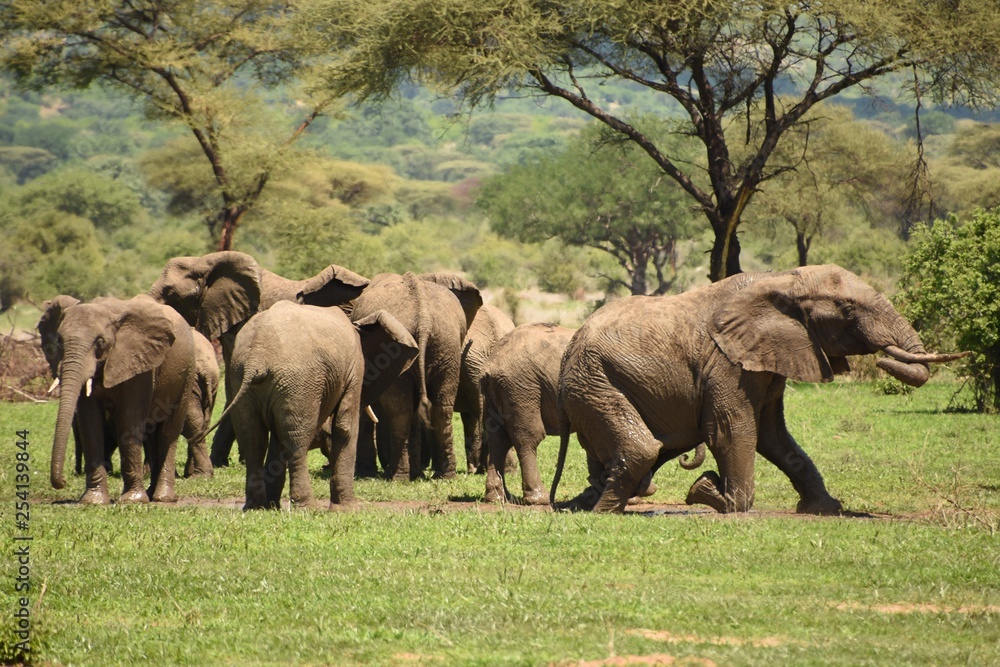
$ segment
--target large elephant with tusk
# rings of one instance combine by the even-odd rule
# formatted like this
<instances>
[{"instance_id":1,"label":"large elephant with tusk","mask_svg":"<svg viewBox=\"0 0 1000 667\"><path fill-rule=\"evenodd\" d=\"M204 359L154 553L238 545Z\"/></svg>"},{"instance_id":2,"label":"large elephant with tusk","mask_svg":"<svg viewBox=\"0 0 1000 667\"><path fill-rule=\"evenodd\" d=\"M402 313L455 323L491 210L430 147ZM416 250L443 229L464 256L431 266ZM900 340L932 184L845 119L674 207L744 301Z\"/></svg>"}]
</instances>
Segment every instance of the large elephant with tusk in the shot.
<instances>
[{"instance_id":1,"label":"large elephant with tusk","mask_svg":"<svg viewBox=\"0 0 1000 667\"><path fill-rule=\"evenodd\" d=\"M952 361L968 354L928 354L910 323L896 311L887 299L857 276L835 265L804 267L786 272L740 274L708 286L670 297L633 297L614 302L596 311L575 334L563 358L560 375L561 447L550 499L553 503L571 428L587 453L590 487L570 505L605 512L622 511L643 477L677 454L704 441L718 464L718 472L705 472L690 488L686 502L706 504L720 512L748 511L754 502L754 464L758 453L785 472L799 495L799 513L835 513L842 510L841 502L829 494L818 469L785 428L783 398L787 379L823 383L848 370L847 356L884 353L877 366L909 385L920 386L929 379L928 364Z\"/></svg>"}]
</instances>

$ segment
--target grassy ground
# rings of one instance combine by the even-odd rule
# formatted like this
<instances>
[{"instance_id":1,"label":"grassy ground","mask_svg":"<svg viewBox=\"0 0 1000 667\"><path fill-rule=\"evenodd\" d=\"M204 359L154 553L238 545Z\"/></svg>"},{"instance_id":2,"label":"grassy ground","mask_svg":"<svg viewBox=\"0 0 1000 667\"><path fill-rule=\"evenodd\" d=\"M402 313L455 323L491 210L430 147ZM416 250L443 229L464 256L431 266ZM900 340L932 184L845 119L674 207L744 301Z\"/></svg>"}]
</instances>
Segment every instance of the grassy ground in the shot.
<instances>
[{"instance_id":1,"label":"grassy ground","mask_svg":"<svg viewBox=\"0 0 1000 667\"><path fill-rule=\"evenodd\" d=\"M85 508L53 501L73 499L83 490L81 477L59 492L48 487L48 462L55 405L0 405L0 531L7 555L14 550L15 430L30 429L31 509L32 654L37 664L113 665L140 662L157 665L483 665L606 664L987 665L1000 663L1000 475L996 417L943 412L955 386L936 380L909 396L880 396L871 384L794 385L786 395L788 425L825 475L828 486L851 510L872 513L873 518L803 518L791 514L796 497L785 477L759 458L756 508L750 515L726 517L661 505L658 512L603 516L480 506L484 478L461 474L457 480L398 484L363 479L355 490L368 504L353 512L296 511L241 513L243 476L240 465L220 471L214 480L179 480L178 491L183 498L228 499L215 505ZM657 475L656 503L680 503L697 473L668 465ZM17 565L9 554L0 567L5 602L0 648L10 651ZM574 443L560 496L572 496L584 487L583 457ZM543 478L551 479L557 442L549 438L540 454ZM317 496L329 497L318 454L312 453Z\"/></svg>"}]
</instances>

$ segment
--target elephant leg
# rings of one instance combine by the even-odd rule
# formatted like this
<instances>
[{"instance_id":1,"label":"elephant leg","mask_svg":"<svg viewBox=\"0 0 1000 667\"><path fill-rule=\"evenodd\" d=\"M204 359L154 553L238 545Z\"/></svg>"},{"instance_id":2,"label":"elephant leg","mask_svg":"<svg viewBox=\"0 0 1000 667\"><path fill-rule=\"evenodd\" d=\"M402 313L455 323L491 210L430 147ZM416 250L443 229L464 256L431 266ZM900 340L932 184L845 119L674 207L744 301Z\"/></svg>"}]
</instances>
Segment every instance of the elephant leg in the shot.
<instances>
[{"instance_id":1,"label":"elephant leg","mask_svg":"<svg viewBox=\"0 0 1000 667\"><path fill-rule=\"evenodd\" d=\"M281 509L281 499L284 487L288 463L285 451L280 439L272 431L267 448L267 455L264 462L264 480L266 499L266 506L273 509Z\"/></svg>"},{"instance_id":2,"label":"elephant leg","mask_svg":"<svg viewBox=\"0 0 1000 667\"><path fill-rule=\"evenodd\" d=\"M245 488L246 500L243 510L259 509L268 507L264 470L264 458L268 449L269 429L262 416L249 411L239 413L235 421L238 431L238 441L240 453L246 464L246 484Z\"/></svg>"},{"instance_id":3,"label":"elephant leg","mask_svg":"<svg viewBox=\"0 0 1000 667\"><path fill-rule=\"evenodd\" d=\"M104 425L103 410L95 399L83 397L78 403L75 420L77 441L83 452L86 489L79 501L82 504L107 504L111 502L107 484L107 472L104 459Z\"/></svg>"},{"instance_id":4,"label":"elephant leg","mask_svg":"<svg viewBox=\"0 0 1000 667\"><path fill-rule=\"evenodd\" d=\"M358 410L345 407L343 401L332 422L330 456L331 467L330 488L330 507L354 504L355 500L353 489L353 477L352 472L356 466L356 461L359 419ZM368 419L363 415L360 419Z\"/></svg>"},{"instance_id":5,"label":"elephant leg","mask_svg":"<svg viewBox=\"0 0 1000 667\"><path fill-rule=\"evenodd\" d=\"M376 461L376 444L375 439L376 427L374 422L367 415L362 414L359 419L356 455L355 476L359 478L371 478L378 477L378 469ZM333 457L332 453L330 458L332 466Z\"/></svg>"},{"instance_id":6,"label":"elephant leg","mask_svg":"<svg viewBox=\"0 0 1000 667\"><path fill-rule=\"evenodd\" d=\"M757 438L757 417L752 406L747 404L740 410L712 411L706 422L706 443L716 460L720 472L708 471L700 476L690 488L686 500L687 504L706 504L721 513L746 512L753 507L755 486L754 472Z\"/></svg>"},{"instance_id":7,"label":"elephant leg","mask_svg":"<svg viewBox=\"0 0 1000 667\"><path fill-rule=\"evenodd\" d=\"M308 468L308 456L309 446L316 434L306 429L295 429L283 430L279 427L277 438L283 460L287 462L287 468L289 480L289 494L292 507L316 507L316 502L312 490ZM274 497L269 489L268 499L273 505L276 501L280 504L280 491Z\"/></svg>"},{"instance_id":8,"label":"elephant leg","mask_svg":"<svg viewBox=\"0 0 1000 667\"><path fill-rule=\"evenodd\" d=\"M438 479L453 479L456 475L456 460L453 445L453 427L452 423L453 405L435 404L431 410L431 424L433 431L431 439L431 445L433 449L435 464L433 478Z\"/></svg>"},{"instance_id":9,"label":"elephant leg","mask_svg":"<svg viewBox=\"0 0 1000 667\"><path fill-rule=\"evenodd\" d=\"M844 511L840 501L828 493L822 476L811 459L801 448L787 430L783 413L783 399L765 405L762 411L760 431L756 450L765 458L785 473L800 497L796 512L814 514L836 514Z\"/></svg>"},{"instance_id":10,"label":"elephant leg","mask_svg":"<svg viewBox=\"0 0 1000 667\"><path fill-rule=\"evenodd\" d=\"M236 437L231 416L227 415L220 422L214 435L211 449L210 460L212 466L220 468L229 466L229 461L232 447Z\"/></svg>"},{"instance_id":11,"label":"elephant leg","mask_svg":"<svg viewBox=\"0 0 1000 667\"><path fill-rule=\"evenodd\" d=\"M123 484L123 491L118 500L119 503L148 503L150 499L144 483L144 445L141 433L133 426L129 426L128 421L118 418L116 424L120 440L119 450L121 462L121 473Z\"/></svg>"},{"instance_id":12,"label":"elephant leg","mask_svg":"<svg viewBox=\"0 0 1000 667\"><path fill-rule=\"evenodd\" d=\"M504 426L497 425L496 428L491 428L485 431L483 444L488 456L486 469L485 502L497 503L506 501L510 499L503 476L504 472L504 462L511 447L510 439Z\"/></svg>"},{"instance_id":13,"label":"elephant leg","mask_svg":"<svg viewBox=\"0 0 1000 667\"><path fill-rule=\"evenodd\" d=\"M187 459L184 476L187 478L210 478L214 476L214 470L210 458L205 440L203 439L193 442L189 441Z\"/></svg>"},{"instance_id":14,"label":"elephant leg","mask_svg":"<svg viewBox=\"0 0 1000 667\"><path fill-rule=\"evenodd\" d=\"M545 505L549 502L547 490L541 480L537 462L537 446L545 438L545 428L539 411L529 416L515 415L511 418L509 426L513 439L513 445L520 463L523 495L525 503L531 505ZM497 465L506 465L506 461L497 460Z\"/></svg>"},{"instance_id":15,"label":"elephant leg","mask_svg":"<svg viewBox=\"0 0 1000 667\"><path fill-rule=\"evenodd\" d=\"M483 474L488 464L489 454L487 448L483 446L481 419L481 414L473 411L461 412L468 474Z\"/></svg>"},{"instance_id":16,"label":"elephant leg","mask_svg":"<svg viewBox=\"0 0 1000 667\"><path fill-rule=\"evenodd\" d=\"M151 461L151 482L148 493L153 502L176 502L177 498L175 488L176 466L176 446L186 420L186 412L183 408L183 401L162 408L165 418L154 431L152 440L155 459ZM160 416L155 413L157 408L154 405L154 416Z\"/></svg>"}]
</instances>

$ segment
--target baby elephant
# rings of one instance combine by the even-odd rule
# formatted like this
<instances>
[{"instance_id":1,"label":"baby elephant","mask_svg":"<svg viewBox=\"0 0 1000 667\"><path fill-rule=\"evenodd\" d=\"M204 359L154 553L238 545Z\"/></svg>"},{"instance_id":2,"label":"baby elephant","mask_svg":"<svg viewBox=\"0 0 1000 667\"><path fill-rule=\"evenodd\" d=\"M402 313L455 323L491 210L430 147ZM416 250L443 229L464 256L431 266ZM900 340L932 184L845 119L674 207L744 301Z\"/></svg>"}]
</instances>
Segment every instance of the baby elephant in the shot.
<instances>
[{"instance_id":1,"label":"baby elephant","mask_svg":"<svg viewBox=\"0 0 1000 667\"><path fill-rule=\"evenodd\" d=\"M236 337L226 388L234 398L226 413L231 413L240 450L247 467L245 509L279 507L287 466L293 506L314 506L306 456L324 421L332 417L330 507L354 503L353 488L358 429L362 408L370 404L411 364L418 351L417 343L395 318L381 310L353 324L340 308L324 308L283 301L252 317Z\"/></svg>"},{"instance_id":2,"label":"baby elephant","mask_svg":"<svg viewBox=\"0 0 1000 667\"><path fill-rule=\"evenodd\" d=\"M506 498L505 484L502 476L508 451L513 447L517 454L521 468L524 503L538 505L549 504L547 492L540 479L536 455L537 446L545 436L559 434L557 404L560 361L574 331L552 324L525 324L516 328L498 342L486 362L481 380L483 400L483 443L488 452L485 501L500 502Z\"/></svg>"}]
</instances>

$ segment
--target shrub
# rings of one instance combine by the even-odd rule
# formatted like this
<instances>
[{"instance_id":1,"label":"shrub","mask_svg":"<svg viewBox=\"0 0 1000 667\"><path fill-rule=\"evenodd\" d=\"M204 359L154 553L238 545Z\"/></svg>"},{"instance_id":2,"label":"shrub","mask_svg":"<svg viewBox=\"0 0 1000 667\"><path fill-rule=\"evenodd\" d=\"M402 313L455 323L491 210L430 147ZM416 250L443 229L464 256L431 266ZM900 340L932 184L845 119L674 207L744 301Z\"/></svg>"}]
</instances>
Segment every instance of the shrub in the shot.
<instances>
[{"instance_id":1,"label":"shrub","mask_svg":"<svg viewBox=\"0 0 1000 667\"><path fill-rule=\"evenodd\" d=\"M925 343L936 347L969 350L975 353L963 361L962 371L969 377L977 411L1000 411L1000 258L1000 209L985 210L977 209L963 223L953 216L930 227L922 226L916 229L901 281L901 310L919 330Z\"/></svg>"}]
</instances>

